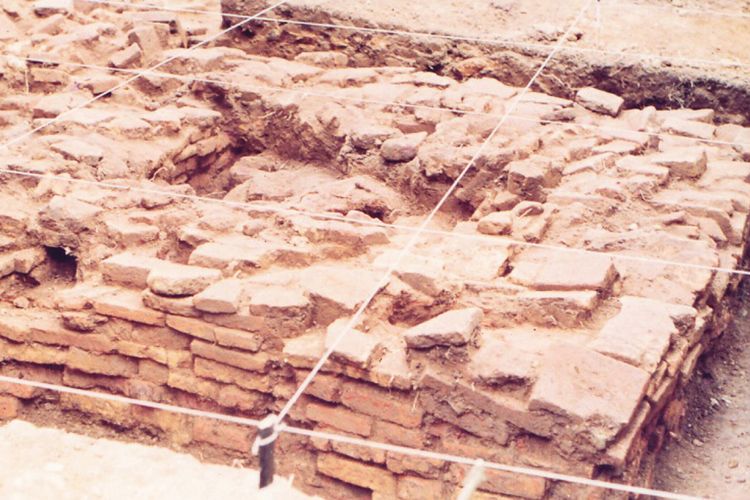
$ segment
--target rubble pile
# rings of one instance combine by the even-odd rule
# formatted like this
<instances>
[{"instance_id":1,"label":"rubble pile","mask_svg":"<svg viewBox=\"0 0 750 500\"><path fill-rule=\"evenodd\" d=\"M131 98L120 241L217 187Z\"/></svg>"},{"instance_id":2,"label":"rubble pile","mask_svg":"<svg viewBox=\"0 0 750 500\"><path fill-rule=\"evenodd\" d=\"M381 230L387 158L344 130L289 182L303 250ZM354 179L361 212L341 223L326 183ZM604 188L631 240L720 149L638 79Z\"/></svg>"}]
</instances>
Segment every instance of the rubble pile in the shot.
<instances>
[{"instance_id":1,"label":"rubble pile","mask_svg":"<svg viewBox=\"0 0 750 500\"><path fill-rule=\"evenodd\" d=\"M676 429L685 406L681 393L709 341L723 332L739 276L715 270L742 266L750 201L750 151L743 145L750 129L714 123L713 110L626 109L620 97L587 87L570 100L508 86L493 78L452 78L395 66L352 68L341 52L306 52L289 61L213 45L189 49L204 33L170 12L129 12L85 3L46 0L3 4L0 21L18 42L0 60L0 136L6 141L48 122L39 133L0 152L0 374L255 418L280 410L328 347L333 356L288 417L294 425L400 445L602 479L649 485L653 461L668 431ZM322 440L283 437L277 457L311 491L331 497L442 498L456 494L467 471L463 466ZM60 408L93 414L124 429L146 427L182 447L206 446L247 456L255 429L5 385L1 385L0 419L34 412L39 401L52 398ZM582 486L490 471L476 498L548 498L582 494ZM472 169L405 259L399 255L431 208L471 161ZM171 63L129 83L130 74L74 64L142 69L171 56ZM357 328L332 343L374 290L378 292ZM518 103L495 135L491 133L513 102Z\"/></svg>"}]
</instances>

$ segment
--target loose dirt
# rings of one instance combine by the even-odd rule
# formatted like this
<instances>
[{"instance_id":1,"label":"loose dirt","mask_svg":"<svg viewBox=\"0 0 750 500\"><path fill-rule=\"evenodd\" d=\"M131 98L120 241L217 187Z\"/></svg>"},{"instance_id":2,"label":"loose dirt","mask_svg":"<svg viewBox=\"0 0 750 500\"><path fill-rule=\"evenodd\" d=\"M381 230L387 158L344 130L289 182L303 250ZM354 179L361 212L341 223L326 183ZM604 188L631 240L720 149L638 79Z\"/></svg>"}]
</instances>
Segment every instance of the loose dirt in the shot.
<instances>
[{"instance_id":1,"label":"loose dirt","mask_svg":"<svg viewBox=\"0 0 750 500\"><path fill-rule=\"evenodd\" d=\"M232 498L280 498L299 500L311 498L291 488L287 480L278 477L270 489L261 496L258 492L258 475L256 471L202 463L192 456L178 453L162 448L88 437L50 428L41 428L29 423L17 420L0 427L0 496L8 500L20 500L32 498L37 500L98 499L149 499L178 498L188 500Z\"/></svg>"}]
</instances>

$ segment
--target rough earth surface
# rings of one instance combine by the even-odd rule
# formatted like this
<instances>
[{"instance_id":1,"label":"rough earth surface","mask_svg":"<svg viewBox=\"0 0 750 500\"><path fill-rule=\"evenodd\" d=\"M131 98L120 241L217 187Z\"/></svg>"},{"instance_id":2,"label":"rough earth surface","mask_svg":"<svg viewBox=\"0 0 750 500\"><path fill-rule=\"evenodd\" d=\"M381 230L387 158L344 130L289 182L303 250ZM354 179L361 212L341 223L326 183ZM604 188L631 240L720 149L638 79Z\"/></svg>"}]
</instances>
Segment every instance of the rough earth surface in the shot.
<instances>
[{"instance_id":1,"label":"rough earth surface","mask_svg":"<svg viewBox=\"0 0 750 500\"><path fill-rule=\"evenodd\" d=\"M8 500L20 500L32 497L39 500L86 499L144 499L177 498L192 500L208 498L226 499L237 498L283 498L304 500L309 497L291 488L283 478L277 478L272 487L261 495L258 489L258 473L246 469L204 464L192 457L157 447L88 437L50 428L41 428L19 420L15 420L0 427L0 495Z\"/></svg>"},{"instance_id":2,"label":"rough earth surface","mask_svg":"<svg viewBox=\"0 0 750 500\"><path fill-rule=\"evenodd\" d=\"M740 276L724 271L744 267L750 207L750 129L741 113L742 91L717 111L705 105L685 108L618 95L589 81L561 94L523 89L534 56L509 65L480 51L474 54L378 37L257 20L227 37L198 47L219 29L218 4L202 24L201 15L48 0L2 4L9 50L0 60L0 176L0 374L254 418L280 411L328 347L331 358L287 418L291 425L423 449L638 485L652 485L656 458L669 435L680 433L698 360L729 325ZM441 498L456 495L468 470L463 466L284 433L278 444L279 469L304 490L329 498ZM0 418L89 418L125 433L157 436L165 445L258 466L247 456L256 435L253 429L4 384L0 388ZM479 486L479 498L613 498L611 493L549 480L495 472ZM438 200L470 164L470 170L403 259L400 253ZM373 296L363 318L337 345L333 343L354 313ZM261 3L224 1L225 12ZM424 63L424 53L447 60L444 67ZM130 75L166 59L158 70L136 78ZM309 10L281 10L291 20ZM551 44L563 34L552 28Z\"/></svg>"}]
</instances>

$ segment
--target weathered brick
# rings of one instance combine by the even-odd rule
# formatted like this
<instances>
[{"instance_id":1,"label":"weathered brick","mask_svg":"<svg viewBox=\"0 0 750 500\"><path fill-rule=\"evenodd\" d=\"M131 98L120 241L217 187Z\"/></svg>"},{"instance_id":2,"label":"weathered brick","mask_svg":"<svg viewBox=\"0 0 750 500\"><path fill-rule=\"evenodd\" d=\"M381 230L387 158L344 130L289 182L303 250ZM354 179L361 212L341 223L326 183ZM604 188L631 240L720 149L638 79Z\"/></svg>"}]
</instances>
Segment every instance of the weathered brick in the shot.
<instances>
[{"instance_id":1,"label":"weathered brick","mask_svg":"<svg viewBox=\"0 0 750 500\"><path fill-rule=\"evenodd\" d=\"M163 348L127 341L120 341L116 343L116 351L120 354L131 357L142 359L150 359L158 363L167 364L167 350Z\"/></svg>"},{"instance_id":2,"label":"weathered brick","mask_svg":"<svg viewBox=\"0 0 750 500\"><path fill-rule=\"evenodd\" d=\"M529 410L545 410L568 418L574 426L569 426L569 432L577 432L576 438L588 438L597 449L603 449L630 420L645 392L649 377L645 371L588 349L563 344L556 346L544 357L539 377L530 394Z\"/></svg>"},{"instance_id":3,"label":"weathered brick","mask_svg":"<svg viewBox=\"0 0 750 500\"><path fill-rule=\"evenodd\" d=\"M198 309L210 313L227 313L231 314L237 312L243 293L243 284L241 280L233 278L219 281L211 285L193 297L193 304Z\"/></svg>"},{"instance_id":4,"label":"weathered brick","mask_svg":"<svg viewBox=\"0 0 750 500\"><path fill-rule=\"evenodd\" d=\"M386 465L388 469L398 474L402 474L408 472L414 473L422 477L435 479L439 478L446 463L441 460L431 459L389 452L386 459Z\"/></svg>"},{"instance_id":5,"label":"weathered brick","mask_svg":"<svg viewBox=\"0 0 750 500\"><path fill-rule=\"evenodd\" d=\"M64 365L66 361L67 351L63 349L37 344L20 344L8 342L0 340L0 360L12 360L45 365Z\"/></svg>"},{"instance_id":6,"label":"weathered brick","mask_svg":"<svg viewBox=\"0 0 750 500\"><path fill-rule=\"evenodd\" d=\"M414 429L408 429L392 423L381 420L376 420L373 432L373 439L376 441L392 443L397 445L421 449L424 445L424 436L421 431Z\"/></svg>"},{"instance_id":7,"label":"weathered brick","mask_svg":"<svg viewBox=\"0 0 750 500\"><path fill-rule=\"evenodd\" d=\"M64 385L78 388L89 389L98 387L114 393L124 393L124 378L96 374L92 374L66 367L63 372L63 377L62 381Z\"/></svg>"},{"instance_id":8,"label":"weathered brick","mask_svg":"<svg viewBox=\"0 0 750 500\"><path fill-rule=\"evenodd\" d=\"M0 420L5 419L11 419L16 417L20 408L20 400L14 396L6 395L0 395Z\"/></svg>"},{"instance_id":9,"label":"weathered brick","mask_svg":"<svg viewBox=\"0 0 750 500\"><path fill-rule=\"evenodd\" d=\"M254 372L250 372L214 361L206 359L200 357L196 357L194 363L194 371L196 375L228 384L234 384L245 389L268 393L272 391L271 382L268 377Z\"/></svg>"},{"instance_id":10,"label":"weathered brick","mask_svg":"<svg viewBox=\"0 0 750 500\"><path fill-rule=\"evenodd\" d=\"M221 388L217 400L219 404L228 408L235 408L240 410L253 412L262 408L267 401L262 393L253 391L247 391L233 385L229 385Z\"/></svg>"},{"instance_id":11,"label":"weathered brick","mask_svg":"<svg viewBox=\"0 0 750 500\"><path fill-rule=\"evenodd\" d=\"M115 336L118 340L138 343L151 346L164 348L168 350L185 350L189 349L192 338L168 327L159 327L149 326L120 321Z\"/></svg>"},{"instance_id":12,"label":"weathered brick","mask_svg":"<svg viewBox=\"0 0 750 500\"><path fill-rule=\"evenodd\" d=\"M393 474L382 468L377 466L364 464L358 461L338 456L334 454L319 454L317 461L317 469L321 474L338 479L347 483L352 484L378 492L395 496L396 490L396 480Z\"/></svg>"},{"instance_id":13,"label":"weathered brick","mask_svg":"<svg viewBox=\"0 0 750 500\"><path fill-rule=\"evenodd\" d=\"M464 345L469 342L482 321L483 315L482 309L475 307L448 311L410 329L403 334L408 346L412 348L428 348L440 345L445 346L455 346Z\"/></svg>"},{"instance_id":14,"label":"weathered brick","mask_svg":"<svg viewBox=\"0 0 750 500\"><path fill-rule=\"evenodd\" d=\"M326 401L334 403L340 401L342 384L342 380L335 376L323 374L319 374L314 377L307 390L306 393L310 395ZM300 380L306 376L306 372L298 372Z\"/></svg>"},{"instance_id":15,"label":"weathered brick","mask_svg":"<svg viewBox=\"0 0 750 500\"><path fill-rule=\"evenodd\" d=\"M136 374L138 370L137 361L123 356L115 355L94 354L75 348L71 348L68 353L66 366L88 373L115 376L132 376Z\"/></svg>"},{"instance_id":16,"label":"weathered brick","mask_svg":"<svg viewBox=\"0 0 750 500\"><path fill-rule=\"evenodd\" d=\"M257 334L242 330L233 329L220 326L215 326L214 331L216 342L221 345L249 351L253 352L257 352L261 347L263 340L261 336Z\"/></svg>"},{"instance_id":17,"label":"weathered brick","mask_svg":"<svg viewBox=\"0 0 750 500\"><path fill-rule=\"evenodd\" d=\"M251 449L253 440L255 436L254 430L249 427L221 422L209 419L200 418L195 420L193 426L193 439L198 441L241 452L248 453Z\"/></svg>"},{"instance_id":18,"label":"weathered brick","mask_svg":"<svg viewBox=\"0 0 750 500\"><path fill-rule=\"evenodd\" d=\"M40 390L34 387L28 386L5 382L0 382L0 394L10 395L20 399L32 399L40 393Z\"/></svg>"},{"instance_id":19,"label":"weathered brick","mask_svg":"<svg viewBox=\"0 0 750 500\"><path fill-rule=\"evenodd\" d=\"M186 415L178 414L171 412L154 409L141 406L133 405L131 411L133 418L142 424L157 428L168 435L171 443L175 445L182 446L186 445L191 441L191 437L189 419Z\"/></svg>"},{"instance_id":20,"label":"weathered brick","mask_svg":"<svg viewBox=\"0 0 750 500\"><path fill-rule=\"evenodd\" d=\"M164 263L164 261L152 257L136 255L131 253L123 253L107 258L101 262L101 268L103 276L106 282L142 289L146 287L146 280L149 272L155 267Z\"/></svg>"},{"instance_id":21,"label":"weathered brick","mask_svg":"<svg viewBox=\"0 0 750 500\"><path fill-rule=\"evenodd\" d=\"M193 305L192 297L168 297L157 295L148 289L144 289L141 296L143 303L149 308L170 314L191 317L197 317L201 314Z\"/></svg>"},{"instance_id":22,"label":"weathered brick","mask_svg":"<svg viewBox=\"0 0 750 500\"><path fill-rule=\"evenodd\" d=\"M430 480L412 476L405 475L398 478L397 495L399 499L406 500L432 500L440 498L450 498L450 486L440 481Z\"/></svg>"},{"instance_id":23,"label":"weathered brick","mask_svg":"<svg viewBox=\"0 0 750 500\"><path fill-rule=\"evenodd\" d=\"M367 414L411 428L418 427L421 423L424 411L415 402L414 398L409 398L395 391L387 391L371 385L352 382L348 382L343 385L341 396L343 404L361 413Z\"/></svg>"},{"instance_id":24,"label":"weathered brick","mask_svg":"<svg viewBox=\"0 0 750 500\"><path fill-rule=\"evenodd\" d=\"M479 485L479 489L499 494L508 495L531 499L540 499L544 497L546 490L546 481L544 478L506 472L495 470L486 470L485 473L486 480Z\"/></svg>"},{"instance_id":25,"label":"weathered brick","mask_svg":"<svg viewBox=\"0 0 750 500\"><path fill-rule=\"evenodd\" d=\"M147 283L150 289L156 294L168 296L182 296L195 295L221 279L221 274L220 270L207 268L170 263L166 263L160 266L155 267L151 270L147 278Z\"/></svg>"},{"instance_id":26,"label":"weathered brick","mask_svg":"<svg viewBox=\"0 0 750 500\"><path fill-rule=\"evenodd\" d=\"M265 372L269 362L269 356L265 353L260 353L252 354L236 351L221 347L199 340L194 340L191 344L191 351L197 356L202 357L247 370L261 372Z\"/></svg>"},{"instance_id":27,"label":"weathered brick","mask_svg":"<svg viewBox=\"0 0 750 500\"><path fill-rule=\"evenodd\" d=\"M189 318L170 314L166 316L166 325L178 331L186 334L195 337L212 342L216 342L214 331L215 326L199 319Z\"/></svg>"},{"instance_id":28,"label":"weathered brick","mask_svg":"<svg viewBox=\"0 0 750 500\"><path fill-rule=\"evenodd\" d=\"M106 401L73 394L60 394L60 407L64 409L79 411L87 414L94 415L106 421L116 424L125 428L132 428L136 423L130 412L131 404L111 401Z\"/></svg>"},{"instance_id":29,"label":"weathered brick","mask_svg":"<svg viewBox=\"0 0 750 500\"><path fill-rule=\"evenodd\" d=\"M143 359L139 361L138 376L142 379L157 384L167 384L169 370L167 366L148 359Z\"/></svg>"},{"instance_id":30,"label":"weathered brick","mask_svg":"<svg viewBox=\"0 0 750 500\"><path fill-rule=\"evenodd\" d=\"M165 313L152 310L144 306L141 297L140 293L124 290L100 296L94 299L94 308L97 313L140 323L157 326L165 326Z\"/></svg>"},{"instance_id":31,"label":"weathered brick","mask_svg":"<svg viewBox=\"0 0 750 500\"><path fill-rule=\"evenodd\" d=\"M356 413L341 407L329 406L311 402L306 407L305 414L308 419L318 422L331 427L362 436L371 436L373 421L372 417Z\"/></svg>"},{"instance_id":32,"label":"weathered brick","mask_svg":"<svg viewBox=\"0 0 750 500\"><path fill-rule=\"evenodd\" d=\"M194 394L213 400L217 400L222 385L214 382L196 377L192 372L185 370L170 370L168 377L167 385L171 387L176 388L189 393Z\"/></svg>"}]
</instances>

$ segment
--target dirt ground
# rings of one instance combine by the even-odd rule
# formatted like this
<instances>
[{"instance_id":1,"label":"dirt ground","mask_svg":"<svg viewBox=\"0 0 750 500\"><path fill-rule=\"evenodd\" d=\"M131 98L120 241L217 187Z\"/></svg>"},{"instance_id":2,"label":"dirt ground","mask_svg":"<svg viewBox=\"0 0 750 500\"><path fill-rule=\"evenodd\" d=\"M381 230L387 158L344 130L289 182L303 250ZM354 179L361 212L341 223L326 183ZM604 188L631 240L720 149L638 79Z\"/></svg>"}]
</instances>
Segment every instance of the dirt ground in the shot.
<instances>
[{"instance_id":1,"label":"dirt ground","mask_svg":"<svg viewBox=\"0 0 750 500\"><path fill-rule=\"evenodd\" d=\"M719 340L714 351L704 357L694 379L689 397L690 405L681 436L674 436L662 453L656 475L655 488L706 497L730 500L744 500L750 493L750 386L750 284L746 281L741 296L741 303L736 312L733 325L724 337Z\"/></svg>"},{"instance_id":2,"label":"dirt ground","mask_svg":"<svg viewBox=\"0 0 750 500\"><path fill-rule=\"evenodd\" d=\"M9 500L23 500L32 498L36 500L97 499L145 499L178 498L185 500L196 499L265 498L304 499L309 497L295 490L283 479L277 478L273 487L262 495L257 492L258 476L256 471L202 463L192 456L174 452L164 448L88 437L52 428L41 428L17 419L0 428L0 497Z\"/></svg>"}]
</instances>

